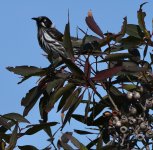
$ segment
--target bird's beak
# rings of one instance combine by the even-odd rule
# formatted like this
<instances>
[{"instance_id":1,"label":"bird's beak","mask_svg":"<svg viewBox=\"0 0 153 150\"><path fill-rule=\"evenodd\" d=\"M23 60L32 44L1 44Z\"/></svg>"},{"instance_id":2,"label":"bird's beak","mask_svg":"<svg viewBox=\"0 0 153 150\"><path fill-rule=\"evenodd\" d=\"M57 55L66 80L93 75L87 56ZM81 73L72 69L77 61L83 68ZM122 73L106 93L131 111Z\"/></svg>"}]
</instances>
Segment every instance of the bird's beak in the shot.
<instances>
[{"instance_id":1,"label":"bird's beak","mask_svg":"<svg viewBox=\"0 0 153 150\"><path fill-rule=\"evenodd\" d=\"M38 18L34 18L36 17L32 18L30 18L36 21L38 21Z\"/></svg>"}]
</instances>

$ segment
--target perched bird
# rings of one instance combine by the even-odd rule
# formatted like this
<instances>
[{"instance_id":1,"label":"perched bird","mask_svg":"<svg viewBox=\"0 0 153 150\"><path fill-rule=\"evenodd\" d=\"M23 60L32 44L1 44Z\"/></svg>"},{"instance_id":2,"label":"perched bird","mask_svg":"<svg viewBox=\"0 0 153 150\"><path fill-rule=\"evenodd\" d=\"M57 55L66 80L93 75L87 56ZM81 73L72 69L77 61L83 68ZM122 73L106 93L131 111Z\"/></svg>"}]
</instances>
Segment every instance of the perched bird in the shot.
<instances>
[{"instance_id":1,"label":"perched bird","mask_svg":"<svg viewBox=\"0 0 153 150\"><path fill-rule=\"evenodd\" d=\"M54 58L54 59L59 58L59 54L64 54L65 50L64 46L62 45L63 35L63 34L54 27L52 21L48 18L45 16L40 16L42 17L32 18L32 19L36 21L37 26L38 30L37 36L39 43L40 47L49 55Z\"/></svg>"}]
</instances>

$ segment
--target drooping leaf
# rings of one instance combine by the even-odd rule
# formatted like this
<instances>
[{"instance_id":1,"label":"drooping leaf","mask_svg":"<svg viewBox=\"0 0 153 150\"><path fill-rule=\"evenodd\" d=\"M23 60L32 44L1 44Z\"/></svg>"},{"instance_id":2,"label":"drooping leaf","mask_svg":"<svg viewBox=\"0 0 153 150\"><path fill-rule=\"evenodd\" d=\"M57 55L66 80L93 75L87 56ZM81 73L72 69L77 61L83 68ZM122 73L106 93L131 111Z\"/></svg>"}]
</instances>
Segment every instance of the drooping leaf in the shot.
<instances>
[{"instance_id":1,"label":"drooping leaf","mask_svg":"<svg viewBox=\"0 0 153 150\"><path fill-rule=\"evenodd\" d=\"M88 13L88 15L85 20L89 28L98 35L103 38L104 37L103 33L95 21L92 14L91 9Z\"/></svg>"},{"instance_id":2,"label":"drooping leaf","mask_svg":"<svg viewBox=\"0 0 153 150\"><path fill-rule=\"evenodd\" d=\"M17 134L18 130L18 126L17 124L14 128L14 129L10 138L9 145L7 148L7 150L13 150L15 147L17 142L18 136Z\"/></svg>"},{"instance_id":3,"label":"drooping leaf","mask_svg":"<svg viewBox=\"0 0 153 150\"><path fill-rule=\"evenodd\" d=\"M102 134L102 138L105 144L110 141L110 137L108 131L108 129L106 127L104 130L103 128Z\"/></svg>"},{"instance_id":4,"label":"drooping leaf","mask_svg":"<svg viewBox=\"0 0 153 150\"><path fill-rule=\"evenodd\" d=\"M146 43L143 54L143 58L144 60L147 54L148 49L148 45Z\"/></svg>"},{"instance_id":5,"label":"drooping leaf","mask_svg":"<svg viewBox=\"0 0 153 150\"><path fill-rule=\"evenodd\" d=\"M81 102L82 99L84 95L84 91L77 99L77 100L71 107L68 111L65 117L63 123L62 128L62 130L67 122L68 121L71 119L73 113Z\"/></svg>"},{"instance_id":6,"label":"drooping leaf","mask_svg":"<svg viewBox=\"0 0 153 150\"><path fill-rule=\"evenodd\" d=\"M39 150L37 148L31 145L25 145L23 146L19 146L17 147L21 150Z\"/></svg>"},{"instance_id":7,"label":"drooping leaf","mask_svg":"<svg viewBox=\"0 0 153 150\"><path fill-rule=\"evenodd\" d=\"M73 73L75 73L73 74L79 77L83 77L84 75L83 71L74 63L69 59L65 58L66 57L61 56L64 62L71 71Z\"/></svg>"},{"instance_id":8,"label":"drooping leaf","mask_svg":"<svg viewBox=\"0 0 153 150\"><path fill-rule=\"evenodd\" d=\"M8 70L18 75L25 76L27 76L38 75L38 76L43 74L45 71L44 69L33 66L18 66L14 67L7 67Z\"/></svg>"},{"instance_id":9,"label":"drooping leaf","mask_svg":"<svg viewBox=\"0 0 153 150\"><path fill-rule=\"evenodd\" d=\"M46 128L47 127L54 126L58 124L58 122L47 122L49 123L45 123L30 125L26 126L26 128L30 128L23 134L28 135L32 135L40 131L41 130Z\"/></svg>"},{"instance_id":10,"label":"drooping leaf","mask_svg":"<svg viewBox=\"0 0 153 150\"><path fill-rule=\"evenodd\" d=\"M23 111L23 116L29 115L28 114L29 112L33 107L43 92L43 90L41 89L37 86L35 87L30 90L29 91L26 95L21 101L21 105L24 106L25 106L24 113Z\"/></svg>"},{"instance_id":11,"label":"drooping leaf","mask_svg":"<svg viewBox=\"0 0 153 150\"><path fill-rule=\"evenodd\" d=\"M133 62L139 63L140 59L141 61L141 56L139 50L135 48L130 48L132 49L128 49L128 52L133 56L129 58L131 59L129 60L135 61Z\"/></svg>"},{"instance_id":12,"label":"drooping leaf","mask_svg":"<svg viewBox=\"0 0 153 150\"><path fill-rule=\"evenodd\" d=\"M81 88L78 88L77 90L73 92L71 96L66 100L65 105L64 105L62 110L61 113L63 113L67 110L72 106L74 105L72 104L75 104L78 99L78 97L81 91Z\"/></svg>"},{"instance_id":13,"label":"drooping leaf","mask_svg":"<svg viewBox=\"0 0 153 150\"><path fill-rule=\"evenodd\" d=\"M21 115L17 113L9 113L2 116L3 117L8 119L12 119L18 122L29 123L30 123L28 120Z\"/></svg>"},{"instance_id":14,"label":"drooping leaf","mask_svg":"<svg viewBox=\"0 0 153 150\"><path fill-rule=\"evenodd\" d=\"M91 74L91 66L89 62L89 57L88 57L85 62L85 66L84 69L85 75L87 78L88 80L90 78Z\"/></svg>"},{"instance_id":15,"label":"drooping leaf","mask_svg":"<svg viewBox=\"0 0 153 150\"><path fill-rule=\"evenodd\" d=\"M132 57L132 55L128 53L116 53L114 54L110 54L105 57L103 61L102 59L102 62L109 61L116 61L122 59L124 59Z\"/></svg>"},{"instance_id":16,"label":"drooping leaf","mask_svg":"<svg viewBox=\"0 0 153 150\"><path fill-rule=\"evenodd\" d=\"M126 33L131 36L141 39L142 39L144 35L143 32L142 32L140 27L138 26L140 25L131 24L127 24L126 29Z\"/></svg>"},{"instance_id":17,"label":"drooping leaf","mask_svg":"<svg viewBox=\"0 0 153 150\"><path fill-rule=\"evenodd\" d=\"M71 41L70 31L70 27L69 20L65 27L65 30L63 39L63 43L66 50L66 55L69 57L67 58L71 58L72 61L74 58L74 54Z\"/></svg>"},{"instance_id":18,"label":"drooping leaf","mask_svg":"<svg viewBox=\"0 0 153 150\"><path fill-rule=\"evenodd\" d=\"M76 87L75 86L73 87L68 91L64 93L59 103L57 110L57 112L60 111L65 104L66 100L68 99L71 94L72 96L72 94Z\"/></svg>"},{"instance_id":19,"label":"drooping leaf","mask_svg":"<svg viewBox=\"0 0 153 150\"><path fill-rule=\"evenodd\" d=\"M123 69L123 67L121 66L118 66L108 69L100 71L95 75L95 77L90 78L95 81L101 81L111 77L115 75Z\"/></svg>"},{"instance_id":20,"label":"drooping leaf","mask_svg":"<svg viewBox=\"0 0 153 150\"><path fill-rule=\"evenodd\" d=\"M54 105L59 98L64 95L64 93L68 92L71 88L75 87L76 86L72 83L68 83L66 86L61 88L52 95L51 95L49 100L46 106L45 111L48 112L54 107Z\"/></svg>"},{"instance_id":21,"label":"drooping leaf","mask_svg":"<svg viewBox=\"0 0 153 150\"><path fill-rule=\"evenodd\" d=\"M142 8L145 3L146 5L146 2L142 4L141 3L139 11L137 12L138 22L141 29L145 35L146 38L149 39L150 39L150 34L146 28L145 22L144 17L145 19L146 14L147 13L143 12Z\"/></svg>"},{"instance_id":22,"label":"drooping leaf","mask_svg":"<svg viewBox=\"0 0 153 150\"><path fill-rule=\"evenodd\" d=\"M81 135L88 134L95 134L93 133L88 131L78 130L74 129L76 130L73 131Z\"/></svg>"}]
</instances>

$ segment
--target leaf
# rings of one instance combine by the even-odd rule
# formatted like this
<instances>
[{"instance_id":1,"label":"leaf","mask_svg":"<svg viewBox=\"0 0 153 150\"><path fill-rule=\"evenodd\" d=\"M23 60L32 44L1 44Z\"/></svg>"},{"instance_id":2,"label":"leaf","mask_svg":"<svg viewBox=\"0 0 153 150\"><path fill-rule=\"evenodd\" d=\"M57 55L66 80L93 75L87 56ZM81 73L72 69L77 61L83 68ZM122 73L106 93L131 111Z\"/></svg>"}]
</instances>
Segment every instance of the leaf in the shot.
<instances>
[{"instance_id":1,"label":"leaf","mask_svg":"<svg viewBox=\"0 0 153 150\"><path fill-rule=\"evenodd\" d=\"M102 62L109 61L114 61L122 59L124 59L132 57L132 55L128 53L117 53L113 54L110 54L105 57L102 61Z\"/></svg>"},{"instance_id":2,"label":"leaf","mask_svg":"<svg viewBox=\"0 0 153 150\"><path fill-rule=\"evenodd\" d=\"M122 84L122 88L128 91L133 90L137 88L137 86L132 84Z\"/></svg>"},{"instance_id":3,"label":"leaf","mask_svg":"<svg viewBox=\"0 0 153 150\"><path fill-rule=\"evenodd\" d=\"M21 150L39 150L37 148L31 145L25 145L23 146L19 146L17 147Z\"/></svg>"},{"instance_id":4,"label":"leaf","mask_svg":"<svg viewBox=\"0 0 153 150\"><path fill-rule=\"evenodd\" d=\"M70 89L68 90L70 91L65 92L62 97L59 103L57 111L58 112L61 110L64 105L66 101L73 92L74 91L76 87L75 86Z\"/></svg>"},{"instance_id":5,"label":"leaf","mask_svg":"<svg viewBox=\"0 0 153 150\"><path fill-rule=\"evenodd\" d=\"M63 39L63 43L66 50L66 55L69 57L67 58L71 58L72 61L74 58L74 54L71 41L70 31L70 27L69 20L65 27L65 30Z\"/></svg>"},{"instance_id":6,"label":"leaf","mask_svg":"<svg viewBox=\"0 0 153 150\"><path fill-rule=\"evenodd\" d=\"M89 149L90 149L94 146L95 146L98 141L99 138L96 138L96 139L90 142L86 147ZM103 150L103 149L102 148L102 150Z\"/></svg>"},{"instance_id":7,"label":"leaf","mask_svg":"<svg viewBox=\"0 0 153 150\"><path fill-rule=\"evenodd\" d=\"M75 75L79 77L83 77L84 75L83 71L74 63L73 64L72 60L66 58L61 55L62 58L64 62L70 70L71 72L75 74Z\"/></svg>"},{"instance_id":8,"label":"leaf","mask_svg":"<svg viewBox=\"0 0 153 150\"><path fill-rule=\"evenodd\" d=\"M73 106L73 104L75 104L78 99L78 97L81 91L81 88L78 88L77 90L72 93L70 97L66 100L65 105L64 105L62 110L61 113L64 113L67 109L68 111L69 107Z\"/></svg>"},{"instance_id":9,"label":"leaf","mask_svg":"<svg viewBox=\"0 0 153 150\"><path fill-rule=\"evenodd\" d=\"M29 112L33 107L43 92L43 90L42 90L37 86L35 87L30 90L29 91L26 95L21 101L21 105L24 106L25 106L24 113L23 111L23 116L27 116Z\"/></svg>"},{"instance_id":10,"label":"leaf","mask_svg":"<svg viewBox=\"0 0 153 150\"><path fill-rule=\"evenodd\" d=\"M47 122L49 123L45 123L30 125L26 126L26 128L30 128L23 134L28 135L32 135L40 131L41 130L46 128L47 127L54 126L58 124L58 122Z\"/></svg>"},{"instance_id":11,"label":"leaf","mask_svg":"<svg viewBox=\"0 0 153 150\"><path fill-rule=\"evenodd\" d=\"M91 9L88 13L88 15L85 20L89 28L98 35L103 38L104 37L103 33L95 21L92 14Z\"/></svg>"},{"instance_id":12,"label":"leaf","mask_svg":"<svg viewBox=\"0 0 153 150\"><path fill-rule=\"evenodd\" d=\"M141 4L140 7L139 11L137 12L138 22L141 29L145 35L146 38L149 39L150 39L150 33L147 31L144 19L146 15L146 13L142 11L142 9L143 5L147 3L146 1L145 3Z\"/></svg>"},{"instance_id":13,"label":"leaf","mask_svg":"<svg viewBox=\"0 0 153 150\"><path fill-rule=\"evenodd\" d=\"M9 113L2 116L3 117L7 119L12 119L18 122L29 123L31 123L21 115L17 113Z\"/></svg>"},{"instance_id":14,"label":"leaf","mask_svg":"<svg viewBox=\"0 0 153 150\"><path fill-rule=\"evenodd\" d=\"M76 129L73 131L81 135L88 134L96 134L91 132L80 130L76 130Z\"/></svg>"},{"instance_id":15,"label":"leaf","mask_svg":"<svg viewBox=\"0 0 153 150\"><path fill-rule=\"evenodd\" d=\"M67 137L78 149L83 150L88 150L85 146L74 137L72 135L68 134L66 134Z\"/></svg>"},{"instance_id":16,"label":"leaf","mask_svg":"<svg viewBox=\"0 0 153 150\"><path fill-rule=\"evenodd\" d=\"M140 27L138 26L140 25L131 24L127 24L126 29L126 33L131 36L141 39L142 39L144 35L143 32L142 32Z\"/></svg>"},{"instance_id":17,"label":"leaf","mask_svg":"<svg viewBox=\"0 0 153 150\"><path fill-rule=\"evenodd\" d=\"M73 114L71 117L76 120L84 124L86 124L85 119L83 115Z\"/></svg>"},{"instance_id":18,"label":"leaf","mask_svg":"<svg viewBox=\"0 0 153 150\"><path fill-rule=\"evenodd\" d=\"M61 141L60 142L60 143L64 150L74 150L71 146L66 143L65 143Z\"/></svg>"},{"instance_id":19,"label":"leaf","mask_svg":"<svg viewBox=\"0 0 153 150\"><path fill-rule=\"evenodd\" d=\"M46 71L44 69L33 66L18 66L14 67L9 67L5 68L12 72L18 75L25 76L27 76L38 75L38 76L44 73Z\"/></svg>"},{"instance_id":20,"label":"leaf","mask_svg":"<svg viewBox=\"0 0 153 150\"><path fill-rule=\"evenodd\" d=\"M56 90L56 93L52 94L54 95L51 95L47 105L46 106L45 111L48 112L54 107L54 105L59 98L65 93L69 91L69 90L74 87L76 86L72 83L68 83L65 87L61 87L57 92Z\"/></svg>"},{"instance_id":21,"label":"leaf","mask_svg":"<svg viewBox=\"0 0 153 150\"><path fill-rule=\"evenodd\" d=\"M10 127L9 123L7 123L7 120L5 118L1 117L0 118L0 125L1 125L7 129L10 130L11 126Z\"/></svg>"},{"instance_id":22,"label":"leaf","mask_svg":"<svg viewBox=\"0 0 153 150\"><path fill-rule=\"evenodd\" d=\"M146 44L144 49L143 58L144 60L147 54L148 48L148 44Z\"/></svg>"},{"instance_id":23,"label":"leaf","mask_svg":"<svg viewBox=\"0 0 153 150\"><path fill-rule=\"evenodd\" d=\"M100 81L101 79L101 81L111 77L115 75L120 72L123 68L122 66L118 66L108 69L103 70L98 72L99 73L96 73L95 77L90 78L95 81Z\"/></svg>"},{"instance_id":24,"label":"leaf","mask_svg":"<svg viewBox=\"0 0 153 150\"><path fill-rule=\"evenodd\" d=\"M72 106L71 107L68 111L64 119L63 124L61 128L63 129L68 120L69 121L70 120L73 113L81 102L82 99L84 95L84 91L77 99L76 103L72 104L74 105Z\"/></svg>"},{"instance_id":25,"label":"leaf","mask_svg":"<svg viewBox=\"0 0 153 150\"><path fill-rule=\"evenodd\" d=\"M88 78L86 79L89 79L91 75L91 66L89 61L89 57L88 57L85 62L84 72L86 77Z\"/></svg>"},{"instance_id":26,"label":"leaf","mask_svg":"<svg viewBox=\"0 0 153 150\"><path fill-rule=\"evenodd\" d=\"M116 41L120 41L123 36L124 36L126 32L127 22L127 17L122 18L124 19L123 24L121 28L121 31L117 34L119 35L116 39Z\"/></svg>"},{"instance_id":27,"label":"leaf","mask_svg":"<svg viewBox=\"0 0 153 150\"><path fill-rule=\"evenodd\" d=\"M17 124L14 128L14 129L10 138L9 145L6 150L13 150L15 148L17 141L18 136L17 138L17 136L18 126Z\"/></svg>"}]
</instances>

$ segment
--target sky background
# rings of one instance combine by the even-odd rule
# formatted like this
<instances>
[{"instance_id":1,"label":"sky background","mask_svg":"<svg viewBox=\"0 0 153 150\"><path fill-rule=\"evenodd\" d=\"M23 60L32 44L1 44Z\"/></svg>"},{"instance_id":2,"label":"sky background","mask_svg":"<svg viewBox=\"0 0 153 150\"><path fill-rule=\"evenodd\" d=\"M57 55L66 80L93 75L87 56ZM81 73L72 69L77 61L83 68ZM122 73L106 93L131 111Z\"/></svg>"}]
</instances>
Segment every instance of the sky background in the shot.
<instances>
[{"instance_id":1,"label":"sky background","mask_svg":"<svg viewBox=\"0 0 153 150\"><path fill-rule=\"evenodd\" d=\"M137 24L137 10L139 9L139 5L146 1L140 0L89 0L62 0L55 0L57 1L49 0L31 0L27 1L15 0L1 0L0 3L0 66L0 114L14 112L22 114L23 109L20 105L20 101L25 95L29 89L36 85L37 78L31 79L19 85L16 83L21 80L19 77L9 72L5 69L8 66L13 66L28 65L41 67L45 67L49 65L49 62L42 56L43 52L40 48L37 41L36 23L30 18L40 16L46 16L50 18L54 23L57 28L63 33L65 25L67 22L67 13L69 8L70 15L71 35L76 36L76 27L78 26L86 31L87 27L85 23L85 18L87 14L88 10L92 10L94 17L96 21L99 25L104 33L108 31L113 32L118 32L122 24L124 18L126 15L128 19L128 23ZM20 139L18 145L31 144L36 146L40 149L45 147L49 143L45 141L48 137L41 132L32 137L30 136ZM150 31L152 27L151 23L153 16L153 2L151 1L143 7L147 14L146 21L147 27ZM38 104L29 114L27 118L33 123L38 123L39 118ZM60 114L55 114L53 110L50 114L50 121L52 121L56 118L60 118ZM73 127L81 125L79 124L73 124ZM72 128L66 128L65 131L66 131ZM83 143L87 142L84 139ZM89 33L93 33L90 30Z\"/></svg>"}]
</instances>

